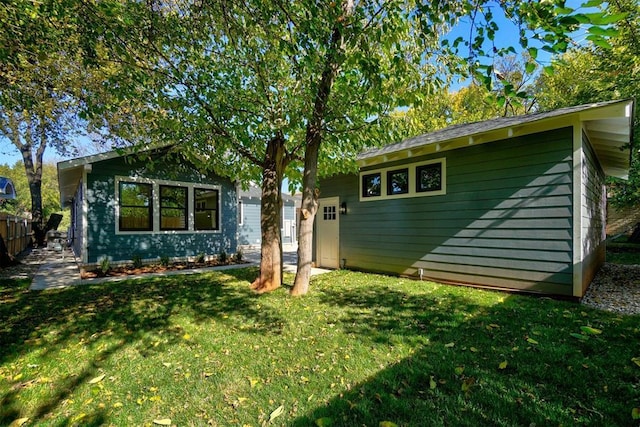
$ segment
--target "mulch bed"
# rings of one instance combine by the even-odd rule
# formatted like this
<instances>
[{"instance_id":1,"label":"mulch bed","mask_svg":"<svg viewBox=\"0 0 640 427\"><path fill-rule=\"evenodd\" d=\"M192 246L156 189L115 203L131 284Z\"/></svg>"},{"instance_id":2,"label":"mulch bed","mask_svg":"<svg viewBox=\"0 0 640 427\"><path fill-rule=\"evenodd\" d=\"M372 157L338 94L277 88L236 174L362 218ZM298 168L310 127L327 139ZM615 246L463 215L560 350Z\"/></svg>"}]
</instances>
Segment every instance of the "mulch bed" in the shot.
<instances>
[{"instance_id":1,"label":"mulch bed","mask_svg":"<svg viewBox=\"0 0 640 427\"><path fill-rule=\"evenodd\" d=\"M88 279L102 277L117 277L148 274L153 273L162 273L172 271L179 271L214 267L228 265L240 265L249 263L248 261L231 259L223 262L215 259L209 261L199 262L177 262L165 266L160 264L149 264L138 267L131 265L111 267L105 275L101 270L81 271L81 279Z\"/></svg>"}]
</instances>

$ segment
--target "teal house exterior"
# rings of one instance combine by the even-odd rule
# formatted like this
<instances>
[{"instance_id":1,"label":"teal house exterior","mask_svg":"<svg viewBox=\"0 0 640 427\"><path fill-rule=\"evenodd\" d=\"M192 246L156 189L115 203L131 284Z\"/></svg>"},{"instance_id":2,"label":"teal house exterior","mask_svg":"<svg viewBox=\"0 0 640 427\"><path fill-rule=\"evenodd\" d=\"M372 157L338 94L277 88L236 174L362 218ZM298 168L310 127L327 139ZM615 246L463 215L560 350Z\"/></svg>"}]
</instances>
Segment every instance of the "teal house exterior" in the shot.
<instances>
[{"instance_id":1,"label":"teal house exterior","mask_svg":"<svg viewBox=\"0 0 640 427\"><path fill-rule=\"evenodd\" d=\"M141 156L114 151L65 161L58 163L58 175L62 205L71 207L71 224L68 237L72 248L82 266L92 266L107 257L114 264L129 262L137 258L147 261L156 261L161 257L179 261L200 255L215 256L224 251L228 254L236 253L237 245L237 185L229 179L210 173L201 173L183 158L167 149L161 149ZM153 163L145 160L153 157Z\"/></svg>"},{"instance_id":2,"label":"teal house exterior","mask_svg":"<svg viewBox=\"0 0 640 427\"><path fill-rule=\"evenodd\" d=\"M605 176L612 176L626 179L628 175L634 104L631 99L578 106L558 110L455 126L361 153L358 158L359 174L334 176L321 180L319 207L315 225L315 264L321 267L356 269L452 283L575 297L582 297L605 258L606 195Z\"/></svg>"}]
</instances>

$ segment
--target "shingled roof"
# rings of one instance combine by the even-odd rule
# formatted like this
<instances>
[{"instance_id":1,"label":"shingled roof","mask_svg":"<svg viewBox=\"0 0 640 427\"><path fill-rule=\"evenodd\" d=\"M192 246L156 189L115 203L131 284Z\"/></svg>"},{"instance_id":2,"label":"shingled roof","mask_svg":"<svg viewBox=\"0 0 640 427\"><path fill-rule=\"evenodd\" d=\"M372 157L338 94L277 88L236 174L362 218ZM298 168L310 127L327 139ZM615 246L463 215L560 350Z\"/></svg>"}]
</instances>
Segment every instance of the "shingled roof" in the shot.
<instances>
[{"instance_id":1,"label":"shingled roof","mask_svg":"<svg viewBox=\"0 0 640 427\"><path fill-rule=\"evenodd\" d=\"M628 174L630 153L628 145L632 140L633 100L616 100L569 107L550 111L510 117L502 117L484 121L452 126L404 140L398 143L362 152L356 159L361 167L439 151L444 151L469 145L488 142L538 132L536 125L547 122L554 122L566 118L566 127L578 121L583 123L585 131L596 151L606 172L610 175L624 177ZM432 149L424 148L432 145Z\"/></svg>"}]
</instances>

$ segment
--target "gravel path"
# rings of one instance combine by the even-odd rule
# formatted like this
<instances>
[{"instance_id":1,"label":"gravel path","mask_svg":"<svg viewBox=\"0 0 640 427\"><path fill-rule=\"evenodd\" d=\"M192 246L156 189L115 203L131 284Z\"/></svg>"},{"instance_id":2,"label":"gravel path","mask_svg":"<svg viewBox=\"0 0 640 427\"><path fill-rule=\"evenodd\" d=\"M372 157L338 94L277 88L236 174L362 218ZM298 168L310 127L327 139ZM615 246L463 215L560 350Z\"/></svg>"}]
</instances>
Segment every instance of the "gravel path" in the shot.
<instances>
[{"instance_id":1,"label":"gravel path","mask_svg":"<svg viewBox=\"0 0 640 427\"><path fill-rule=\"evenodd\" d=\"M587 291L581 302L586 305L608 311L626 314L640 314L640 265L623 265L606 263L597 274Z\"/></svg>"}]
</instances>

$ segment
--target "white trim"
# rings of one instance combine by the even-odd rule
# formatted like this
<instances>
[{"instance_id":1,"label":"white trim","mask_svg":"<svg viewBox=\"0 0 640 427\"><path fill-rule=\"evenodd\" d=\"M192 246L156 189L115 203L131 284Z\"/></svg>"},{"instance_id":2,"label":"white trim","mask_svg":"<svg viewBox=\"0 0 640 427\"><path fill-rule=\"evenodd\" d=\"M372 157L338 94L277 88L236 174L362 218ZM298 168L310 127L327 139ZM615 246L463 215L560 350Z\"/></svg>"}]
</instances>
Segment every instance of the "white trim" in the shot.
<instances>
[{"instance_id":1,"label":"white trim","mask_svg":"<svg viewBox=\"0 0 640 427\"><path fill-rule=\"evenodd\" d=\"M221 186L208 184L174 181L139 177L119 176L115 176L114 182L115 208L115 235L146 235L150 234L154 235L179 234L219 234L223 232L222 221L221 201L222 197ZM152 230L132 231L121 231L119 228L119 210L120 206L119 199L119 182L130 182L152 184L152 224L153 222ZM160 230L160 194L159 190L161 185L166 186L184 187L187 188L187 230ZM195 230L194 191L196 189L209 189L218 191L218 230Z\"/></svg>"},{"instance_id":2,"label":"white trim","mask_svg":"<svg viewBox=\"0 0 640 427\"><path fill-rule=\"evenodd\" d=\"M244 205L243 201L239 198L238 199L238 224L237 224L239 227L244 225Z\"/></svg>"},{"instance_id":3,"label":"white trim","mask_svg":"<svg viewBox=\"0 0 640 427\"><path fill-rule=\"evenodd\" d=\"M82 222L81 236L82 234L81 255L81 260L84 264L88 263L88 212L89 208L88 201L88 188L87 179L88 171L85 169L83 169L82 174L82 208L81 212Z\"/></svg>"},{"instance_id":4,"label":"white trim","mask_svg":"<svg viewBox=\"0 0 640 427\"><path fill-rule=\"evenodd\" d=\"M398 199L416 197L424 197L442 195L446 194L446 157L434 159L420 162L401 164L391 167L381 168L362 171L359 174L359 202L365 202ZM436 191L422 192L418 192L416 188L416 169L420 166L441 163L441 189ZM390 171L400 170L403 169L408 169L408 193L391 195L387 194L387 173ZM363 177L368 175L380 173L381 181L381 195L377 196L363 197Z\"/></svg>"},{"instance_id":5,"label":"white trim","mask_svg":"<svg viewBox=\"0 0 640 427\"><path fill-rule=\"evenodd\" d=\"M582 297L583 265L582 219L582 153L583 149L582 142L582 137L583 127L580 121L574 119L573 124L573 186L573 233L573 288L572 290L573 296Z\"/></svg>"}]
</instances>

